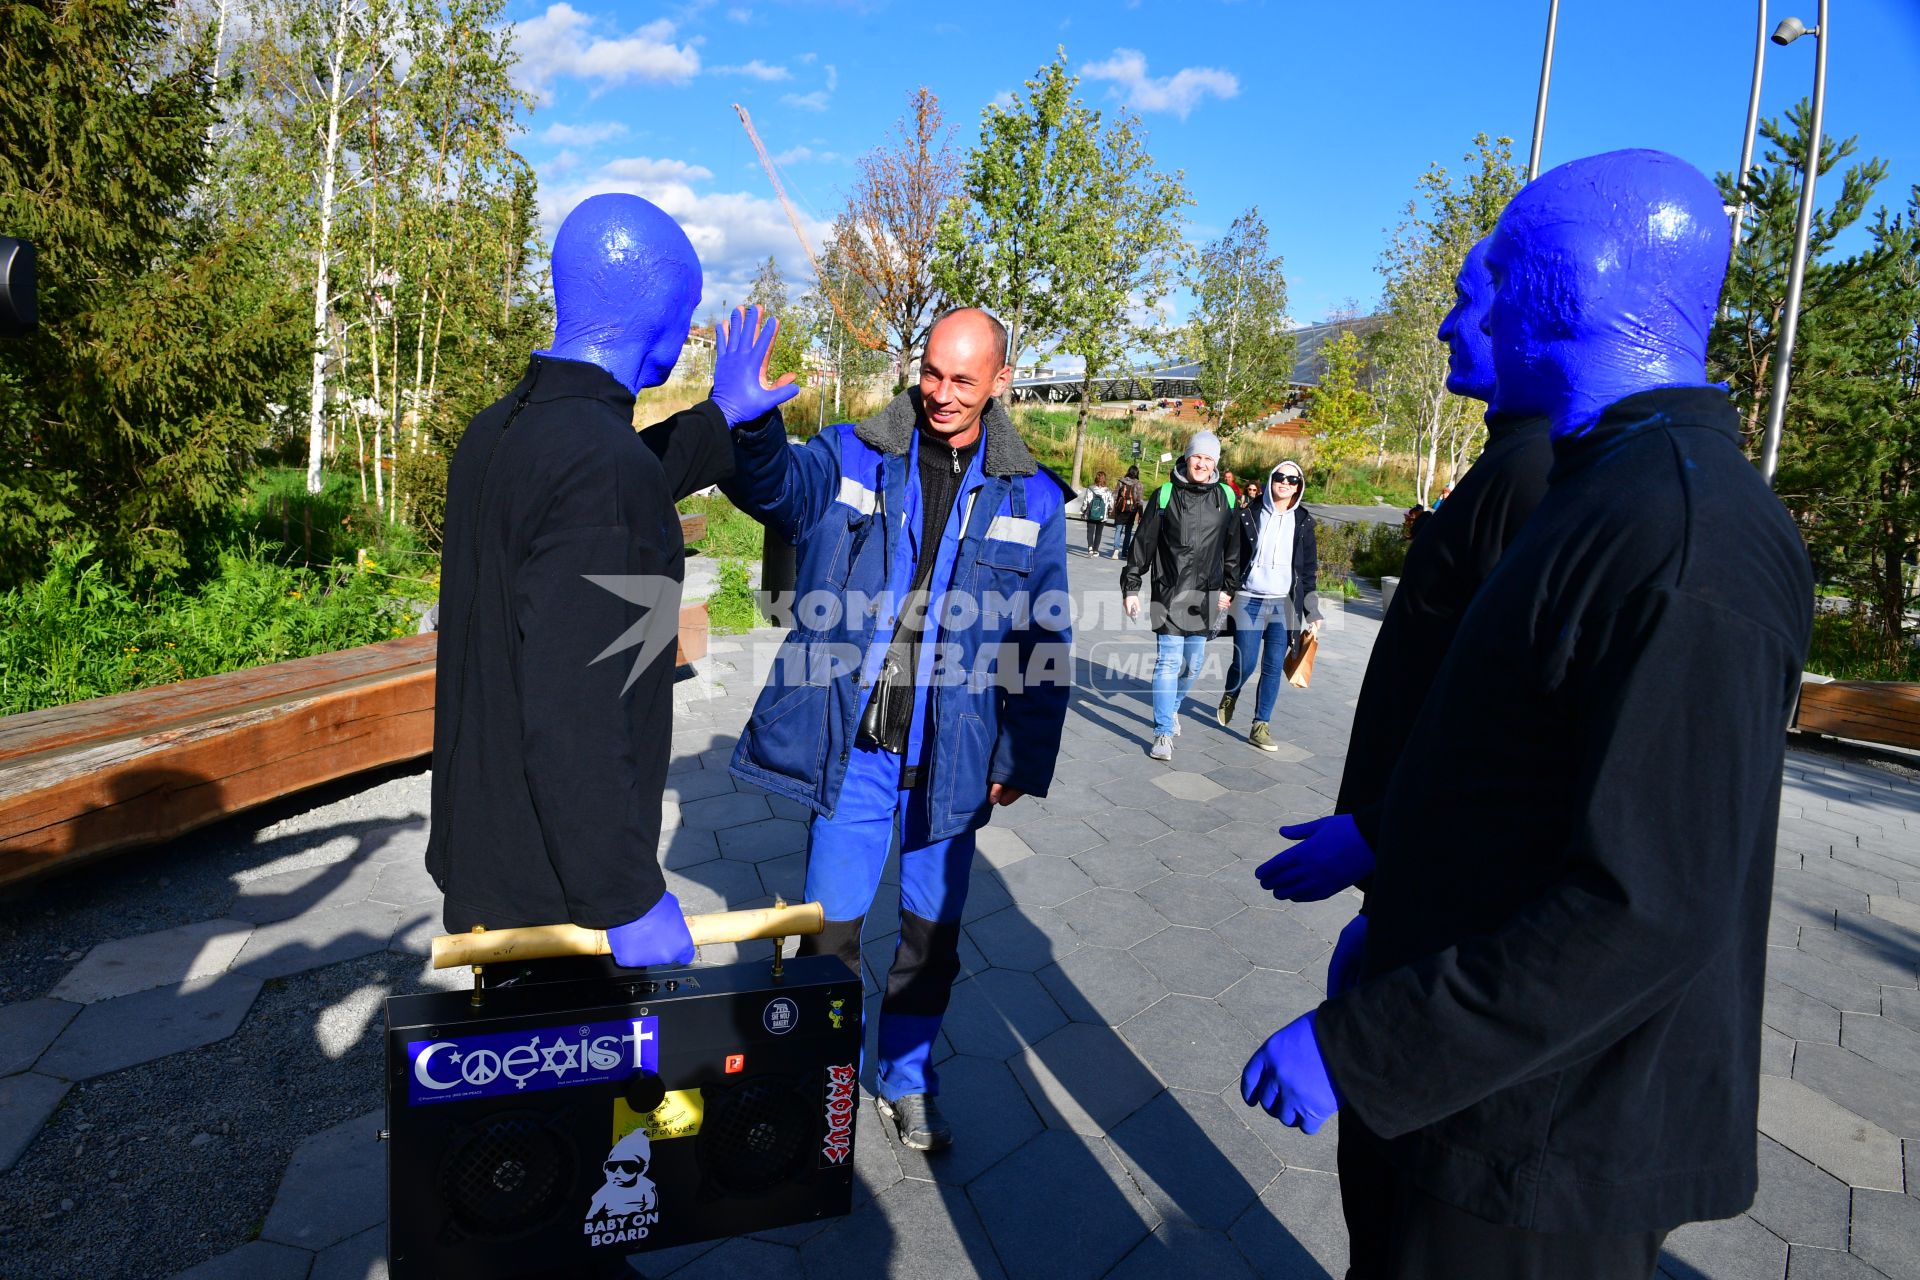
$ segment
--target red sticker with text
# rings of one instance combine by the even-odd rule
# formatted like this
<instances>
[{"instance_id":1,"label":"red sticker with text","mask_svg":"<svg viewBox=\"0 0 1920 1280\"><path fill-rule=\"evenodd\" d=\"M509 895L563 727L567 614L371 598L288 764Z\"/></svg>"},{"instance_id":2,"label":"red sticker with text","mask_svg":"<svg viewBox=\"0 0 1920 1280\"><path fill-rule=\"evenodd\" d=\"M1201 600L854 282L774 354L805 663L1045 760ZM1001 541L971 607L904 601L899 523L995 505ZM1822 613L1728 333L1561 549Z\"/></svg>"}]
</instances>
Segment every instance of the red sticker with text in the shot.
<instances>
[{"instance_id":1,"label":"red sticker with text","mask_svg":"<svg viewBox=\"0 0 1920 1280\"><path fill-rule=\"evenodd\" d=\"M843 1164L851 1153L857 1085L857 1071L854 1065L829 1066L825 1105L826 1131L822 1149L822 1167Z\"/></svg>"}]
</instances>

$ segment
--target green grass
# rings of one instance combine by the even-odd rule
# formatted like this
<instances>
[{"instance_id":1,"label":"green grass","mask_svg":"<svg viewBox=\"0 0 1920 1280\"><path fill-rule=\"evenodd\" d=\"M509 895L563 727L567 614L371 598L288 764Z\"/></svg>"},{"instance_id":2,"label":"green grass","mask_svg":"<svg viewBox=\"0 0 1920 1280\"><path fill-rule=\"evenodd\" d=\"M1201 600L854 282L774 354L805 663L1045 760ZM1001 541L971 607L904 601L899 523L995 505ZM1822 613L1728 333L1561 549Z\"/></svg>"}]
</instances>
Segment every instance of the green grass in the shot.
<instances>
[{"instance_id":1,"label":"green grass","mask_svg":"<svg viewBox=\"0 0 1920 1280\"><path fill-rule=\"evenodd\" d=\"M709 497L693 496L678 503L678 509L682 514L706 516L707 530L703 537L687 545L715 558L731 557L736 559L759 560L763 551L764 529L760 523L738 509L724 496L716 494Z\"/></svg>"},{"instance_id":2,"label":"green grass","mask_svg":"<svg viewBox=\"0 0 1920 1280\"><path fill-rule=\"evenodd\" d=\"M347 567L315 570L281 564L262 547L224 550L197 586L138 593L111 577L85 544L65 544L55 549L51 569L36 582L0 594L0 714L11 714L260 664L313 655L409 634L413 626L410 610L390 595L381 574Z\"/></svg>"},{"instance_id":3,"label":"green grass","mask_svg":"<svg viewBox=\"0 0 1920 1280\"><path fill-rule=\"evenodd\" d=\"M730 558L719 561L717 586L707 601L710 627L714 634L737 634L764 625L765 620L758 610L747 564Z\"/></svg>"},{"instance_id":4,"label":"green grass","mask_svg":"<svg viewBox=\"0 0 1920 1280\"><path fill-rule=\"evenodd\" d=\"M1811 646L1806 665L1808 671L1838 679L1920 682L1920 649L1914 649L1909 636L1903 649L1889 655L1879 634L1848 614L1823 612L1814 617Z\"/></svg>"}]
</instances>

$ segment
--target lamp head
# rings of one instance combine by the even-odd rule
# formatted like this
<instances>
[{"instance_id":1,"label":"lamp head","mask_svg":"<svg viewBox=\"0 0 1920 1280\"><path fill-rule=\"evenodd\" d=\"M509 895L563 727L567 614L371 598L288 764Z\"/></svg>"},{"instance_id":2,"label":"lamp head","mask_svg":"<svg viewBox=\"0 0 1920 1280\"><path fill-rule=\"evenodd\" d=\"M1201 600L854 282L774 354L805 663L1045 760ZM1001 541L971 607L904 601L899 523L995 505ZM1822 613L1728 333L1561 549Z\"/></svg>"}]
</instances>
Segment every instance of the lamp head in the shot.
<instances>
[{"instance_id":1,"label":"lamp head","mask_svg":"<svg viewBox=\"0 0 1920 1280\"><path fill-rule=\"evenodd\" d=\"M1788 45L1802 36L1810 33L1808 28L1796 17L1789 16L1780 22L1771 36L1771 41L1780 46ZM1817 34L1817 29L1812 33Z\"/></svg>"}]
</instances>

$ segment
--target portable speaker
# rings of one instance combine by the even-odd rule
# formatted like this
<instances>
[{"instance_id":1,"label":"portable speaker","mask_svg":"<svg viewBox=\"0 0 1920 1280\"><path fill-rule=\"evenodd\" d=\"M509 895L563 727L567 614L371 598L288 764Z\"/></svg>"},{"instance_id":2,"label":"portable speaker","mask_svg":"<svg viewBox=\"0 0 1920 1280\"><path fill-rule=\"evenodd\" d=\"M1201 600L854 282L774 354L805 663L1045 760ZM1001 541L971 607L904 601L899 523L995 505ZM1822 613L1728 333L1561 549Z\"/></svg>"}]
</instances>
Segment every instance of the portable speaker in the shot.
<instances>
[{"instance_id":1,"label":"portable speaker","mask_svg":"<svg viewBox=\"0 0 1920 1280\"><path fill-rule=\"evenodd\" d=\"M789 959L778 976L759 963L673 971L390 998L387 1002L387 1102L390 1182L389 1261L393 1277L592 1276L631 1254L849 1212L861 1042L861 984L835 956Z\"/></svg>"}]
</instances>

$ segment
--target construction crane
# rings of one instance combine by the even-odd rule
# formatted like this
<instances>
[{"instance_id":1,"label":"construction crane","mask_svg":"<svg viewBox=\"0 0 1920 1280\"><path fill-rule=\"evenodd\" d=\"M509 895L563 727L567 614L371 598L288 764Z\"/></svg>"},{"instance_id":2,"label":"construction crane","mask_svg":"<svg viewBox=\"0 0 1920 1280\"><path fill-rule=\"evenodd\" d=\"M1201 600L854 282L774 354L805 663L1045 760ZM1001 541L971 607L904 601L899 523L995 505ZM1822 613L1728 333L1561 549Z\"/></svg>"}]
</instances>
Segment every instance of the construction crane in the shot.
<instances>
[{"instance_id":1,"label":"construction crane","mask_svg":"<svg viewBox=\"0 0 1920 1280\"><path fill-rule=\"evenodd\" d=\"M825 296L847 331L861 345L870 350L886 349L886 339L871 327L878 313L876 308L865 325L856 321L844 307L833 285L822 271L793 204L786 192L772 159L753 125L747 109L737 102L733 106L797 238L812 267L821 292Z\"/></svg>"}]
</instances>

